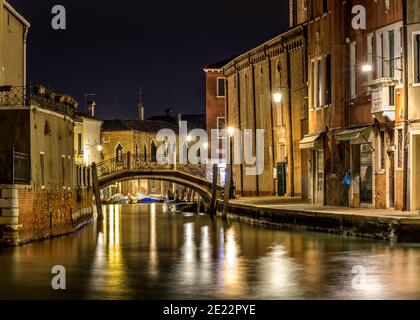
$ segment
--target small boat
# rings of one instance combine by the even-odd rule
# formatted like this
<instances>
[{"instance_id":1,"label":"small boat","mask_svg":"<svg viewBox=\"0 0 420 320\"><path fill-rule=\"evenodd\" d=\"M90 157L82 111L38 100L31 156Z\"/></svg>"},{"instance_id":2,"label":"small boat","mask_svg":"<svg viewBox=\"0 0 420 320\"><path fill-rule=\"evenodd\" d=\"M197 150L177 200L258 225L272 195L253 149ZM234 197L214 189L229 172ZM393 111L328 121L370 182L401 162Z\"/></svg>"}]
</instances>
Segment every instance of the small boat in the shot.
<instances>
[{"instance_id":1,"label":"small boat","mask_svg":"<svg viewBox=\"0 0 420 320\"><path fill-rule=\"evenodd\" d=\"M169 201L165 203L167 205L168 211L174 212L181 213L187 212L194 213L198 211L198 207L197 203L191 202L181 202Z\"/></svg>"},{"instance_id":2,"label":"small boat","mask_svg":"<svg viewBox=\"0 0 420 320\"><path fill-rule=\"evenodd\" d=\"M107 203L112 204L127 204L129 201L128 197L125 196L121 194L117 194L113 196L107 201Z\"/></svg>"},{"instance_id":3,"label":"small boat","mask_svg":"<svg viewBox=\"0 0 420 320\"><path fill-rule=\"evenodd\" d=\"M141 193L137 193L133 196L137 199L137 203L160 203L164 202L164 199L150 196Z\"/></svg>"}]
</instances>

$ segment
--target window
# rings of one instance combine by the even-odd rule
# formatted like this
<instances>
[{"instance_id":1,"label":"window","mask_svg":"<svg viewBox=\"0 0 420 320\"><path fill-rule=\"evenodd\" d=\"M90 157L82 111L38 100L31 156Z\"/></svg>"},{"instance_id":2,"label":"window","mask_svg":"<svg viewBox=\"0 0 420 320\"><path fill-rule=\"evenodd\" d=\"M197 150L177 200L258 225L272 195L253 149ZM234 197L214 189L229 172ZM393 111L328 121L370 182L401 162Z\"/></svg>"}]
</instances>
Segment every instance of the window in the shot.
<instances>
[{"instance_id":1,"label":"window","mask_svg":"<svg viewBox=\"0 0 420 320\"><path fill-rule=\"evenodd\" d=\"M414 48L414 82L416 83L420 83L420 34L416 34L414 37L414 44L413 42Z\"/></svg>"},{"instance_id":2,"label":"window","mask_svg":"<svg viewBox=\"0 0 420 320\"><path fill-rule=\"evenodd\" d=\"M380 131L379 134L379 169L384 171L385 167L386 152L385 147L385 133L384 131Z\"/></svg>"},{"instance_id":3,"label":"window","mask_svg":"<svg viewBox=\"0 0 420 320\"><path fill-rule=\"evenodd\" d=\"M350 45L350 80L351 96L354 97L356 96L356 42L352 42Z\"/></svg>"},{"instance_id":4,"label":"window","mask_svg":"<svg viewBox=\"0 0 420 320\"><path fill-rule=\"evenodd\" d=\"M154 141L152 141L151 146L151 162L156 163L157 161L157 147Z\"/></svg>"},{"instance_id":5,"label":"window","mask_svg":"<svg viewBox=\"0 0 420 320\"><path fill-rule=\"evenodd\" d=\"M276 65L275 81L276 89L280 89L281 87L281 65L279 61L278 61Z\"/></svg>"},{"instance_id":6,"label":"window","mask_svg":"<svg viewBox=\"0 0 420 320\"><path fill-rule=\"evenodd\" d=\"M66 185L66 177L65 179L66 173L65 163L66 159L64 155L63 155L61 159L61 168L62 182L62 186L65 187Z\"/></svg>"},{"instance_id":7,"label":"window","mask_svg":"<svg viewBox=\"0 0 420 320\"><path fill-rule=\"evenodd\" d=\"M389 93L388 91L389 97L389 106L395 106L395 86L390 86L388 87Z\"/></svg>"},{"instance_id":8,"label":"window","mask_svg":"<svg viewBox=\"0 0 420 320\"><path fill-rule=\"evenodd\" d=\"M397 140L398 138L397 145L397 167L400 169L404 168L403 167L403 147L404 143L403 130L401 129L397 129Z\"/></svg>"},{"instance_id":9,"label":"window","mask_svg":"<svg viewBox=\"0 0 420 320\"><path fill-rule=\"evenodd\" d=\"M143 158L144 162L147 162L148 155L147 154L147 147L148 146L144 145L143 155L144 159Z\"/></svg>"},{"instance_id":10,"label":"window","mask_svg":"<svg viewBox=\"0 0 420 320\"><path fill-rule=\"evenodd\" d=\"M371 66L373 66L373 34L369 34L367 37L367 63ZM368 81L371 81L373 77L372 76L372 72L368 72L367 74L368 78Z\"/></svg>"},{"instance_id":11,"label":"window","mask_svg":"<svg viewBox=\"0 0 420 320\"><path fill-rule=\"evenodd\" d=\"M86 167L83 167L83 186L85 186L86 188L87 184L87 178L86 180L87 176Z\"/></svg>"},{"instance_id":12,"label":"window","mask_svg":"<svg viewBox=\"0 0 420 320\"><path fill-rule=\"evenodd\" d=\"M315 109L316 105L315 100L315 63L316 62L312 61L311 66L311 100L312 98L311 108L312 110Z\"/></svg>"},{"instance_id":13,"label":"window","mask_svg":"<svg viewBox=\"0 0 420 320\"><path fill-rule=\"evenodd\" d=\"M290 26L294 26L297 25L297 0L293 0L293 6L292 10L293 10L292 14L293 14L291 23L292 25Z\"/></svg>"},{"instance_id":14,"label":"window","mask_svg":"<svg viewBox=\"0 0 420 320\"><path fill-rule=\"evenodd\" d=\"M330 54L326 56L326 63L325 61L326 69L326 84L325 99L325 103L326 105L330 105L332 101L332 97L331 95L332 91L332 87L331 66L331 56Z\"/></svg>"},{"instance_id":15,"label":"window","mask_svg":"<svg viewBox=\"0 0 420 320\"><path fill-rule=\"evenodd\" d=\"M320 60L318 60L317 65L317 107L321 107L323 104L322 98L323 96L323 87L322 82L323 78L322 69L322 61Z\"/></svg>"},{"instance_id":16,"label":"window","mask_svg":"<svg viewBox=\"0 0 420 320\"><path fill-rule=\"evenodd\" d=\"M91 171L89 167L87 169L86 167L87 177L87 186L90 187L91 187Z\"/></svg>"},{"instance_id":17,"label":"window","mask_svg":"<svg viewBox=\"0 0 420 320\"><path fill-rule=\"evenodd\" d=\"M123 146L120 144L118 144L116 148L116 157L117 161L122 161L123 150Z\"/></svg>"},{"instance_id":18,"label":"window","mask_svg":"<svg viewBox=\"0 0 420 320\"><path fill-rule=\"evenodd\" d=\"M139 159L139 148L138 144L136 144L135 149L135 156L136 160Z\"/></svg>"},{"instance_id":19,"label":"window","mask_svg":"<svg viewBox=\"0 0 420 320\"><path fill-rule=\"evenodd\" d=\"M225 132L225 118L223 117L218 117L217 120L217 125L218 135L219 139L224 139L226 137Z\"/></svg>"},{"instance_id":20,"label":"window","mask_svg":"<svg viewBox=\"0 0 420 320\"><path fill-rule=\"evenodd\" d=\"M326 13L328 12L328 0L323 0L323 12Z\"/></svg>"},{"instance_id":21,"label":"window","mask_svg":"<svg viewBox=\"0 0 420 320\"><path fill-rule=\"evenodd\" d=\"M40 160L41 182L41 186L44 187L45 187L45 155L46 154L42 153L40 155Z\"/></svg>"},{"instance_id":22,"label":"window","mask_svg":"<svg viewBox=\"0 0 420 320\"><path fill-rule=\"evenodd\" d=\"M82 147L82 135L80 132L78 135L78 154L81 155L83 150Z\"/></svg>"},{"instance_id":23,"label":"window","mask_svg":"<svg viewBox=\"0 0 420 320\"><path fill-rule=\"evenodd\" d=\"M395 51L394 34L394 30L392 30L388 32L389 51L389 75L391 78L394 77L395 73Z\"/></svg>"},{"instance_id":24,"label":"window","mask_svg":"<svg viewBox=\"0 0 420 320\"><path fill-rule=\"evenodd\" d=\"M380 54L381 66L380 77L384 77L384 71L385 67L384 66L385 62L384 45L384 36L383 32L380 36Z\"/></svg>"},{"instance_id":25,"label":"window","mask_svg":"<svg viewBox=\"0 0 420 320\"><path fill-rule=\"evenodd\" d=\"M217 97L225 97L225 78L217 78Z\"/></svg>"}]
</instances>

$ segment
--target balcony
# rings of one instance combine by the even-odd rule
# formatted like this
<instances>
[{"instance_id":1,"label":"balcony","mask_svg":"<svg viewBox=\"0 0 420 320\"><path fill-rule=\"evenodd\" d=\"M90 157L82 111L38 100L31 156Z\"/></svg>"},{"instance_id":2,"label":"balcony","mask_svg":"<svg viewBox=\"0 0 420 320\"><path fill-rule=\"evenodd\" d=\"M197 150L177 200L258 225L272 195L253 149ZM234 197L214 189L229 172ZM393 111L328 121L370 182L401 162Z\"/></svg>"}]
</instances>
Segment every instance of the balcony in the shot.
<instances>
[{"instance_id":1,"label":"balcony","mask_svg":"<svg viewBox=\"0 0 420 320\"><path fill-rule=\"evenodd\" d=\"M380 122L391 121L395 121L395 91L396 85L400 82L393 78L379 78L368 83L367 86L371 88L372 104L371 112Z\"/></svg>"},{"instance_id":2,"label":"balcony","mask_svg":"<svg viewBox=\"0 0 420 320\"><path fill-rule=\"evenodd\" d=\"M75 108L78 106L74 99L65 95L60 95L52 92L42 87L24 87L4 86L0 86L0 109L10 109L35 106L44 109L57 112L73 118L75 115Z\"/></svg>"}]
</instances>

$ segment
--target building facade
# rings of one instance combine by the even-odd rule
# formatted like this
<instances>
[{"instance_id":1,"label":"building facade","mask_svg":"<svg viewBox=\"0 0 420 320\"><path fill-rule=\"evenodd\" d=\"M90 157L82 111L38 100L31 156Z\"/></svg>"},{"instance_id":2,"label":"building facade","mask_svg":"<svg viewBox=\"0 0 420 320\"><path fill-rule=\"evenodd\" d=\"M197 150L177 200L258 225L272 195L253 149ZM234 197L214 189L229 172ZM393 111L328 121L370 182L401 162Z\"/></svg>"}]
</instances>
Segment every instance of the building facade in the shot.
<instances>
[{"instance_id":1,"label":"building facade","mask_svg":"<svg viewBox=\"0 0 420 320\"><path fill-rule=\"evenodd\" d=\"M85 171L86 182L83 186L76 179L73 148L74 140L75 101L68 96L55 94L40 86L33 88L26 88L26 36L30 24L6 1L0 1L0 157L0 245L17 245L73 231L93 218L93 207L91 187L88 170Z\"/></svg>"},{"instance_id":2,"label":"building facade","mask_svg":"<svg viewBox=\"0 0 420 320\"><path fill-rule=\"evenodd\" d=\"M242 196L269 196L273 195L307 197L308 178L307 174L308 152L299 150L299 143L307 131L307 111L306 34L306 25L302 24L294 27L289 31L239 56L227 64L224 68L224 73L226 77L226 127L233 127L242 132L248 129L252 130L255 144L256 129L264 129L264 169L261 175L252 176L246 174L248 165L244 164L240 165L234 164L233 172L236 194Z\"/></svg>"},{"instance_id":3,"label":"building facade","mask_svg":"<svg viewBox=\"0 0 420 320\"><path fill-rule=\"evenodd\" d=\"M212 144L209 145L209 157L217 159L221 162L226 159L226 149L225 145L226 137L224 133L225 132L226 112L226 81L223 68L229 61L223 61L209 65L204 69L206 80L205 78L206 86L206 128L209 139L212 137L212 130L217 130L217 144L212 143L217 146L216 150L212 150Z\"/></svg>"},{"instance_id":4,"label":"building facade","mask_svg":"<svg viewBox=\"0 0 420 320\"><path fill-rule=\"evenodd\" d=\"M94 117L90 114L77 112L76 116L74 134L74 148L76 165L81 166L89 166L93 163L98 163L103 160L101 138L101 129L103 121Z\"/></svg>"},{"instance_id":5,"label":"building facade","mask_svg":"<svg viewBox=\"0 0 420 320\"><path fill-rule=\"evenodd\" d=\"M26 83L26 44L27 36L30 25L28 21L11 6L8 2L1 0L0 3L0 86L11 85L9 86L23 87Z\"/></svg>"},{"instance_id":6,"label":"building facade","mask_svg":"<svg viewBox=\"0 0 420 320\"><path fill-rule=\"evenodd\" d=\"M157 151L162 142L156 141L156 136L159 131L163 129L170 129L178 133L178 127L172 124L161 121L157 121L147 120L143 121L139 120L105 120L103 124L101 135L103 160L113 159L129 152L133 157L141 162L152 163L157 163ZM105 192L104 197L108 198L115 194L120 193L127 195L132 195L138 192L146 194L157 195L166 195L168 190L174 191L174 184L152 180L132 180L125 182L121 182L114 186L109 187Z\"/></svg>"}]
</instances>

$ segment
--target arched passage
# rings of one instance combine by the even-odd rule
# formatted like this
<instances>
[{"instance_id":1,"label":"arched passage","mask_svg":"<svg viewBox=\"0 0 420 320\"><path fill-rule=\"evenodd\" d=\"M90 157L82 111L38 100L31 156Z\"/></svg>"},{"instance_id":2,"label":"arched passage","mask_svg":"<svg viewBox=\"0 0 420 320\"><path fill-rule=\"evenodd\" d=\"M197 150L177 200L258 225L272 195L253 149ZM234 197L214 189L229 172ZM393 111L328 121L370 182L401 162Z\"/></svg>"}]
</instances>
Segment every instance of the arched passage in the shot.
<instances>
[{"instance_id":1,"label":"arched passage","mask_svg":"<svg viewBox=\"0 0 420 320\"><path fill-rule=\"evenodd\" d=\"M150 170L141 172L133 171L124 171L109 175L99 179L99 188L103 189L115 183L139 179L144 180L153 180L171 182L188 187L200 195L207 209L211 207L212 199L212 183L191 175L178 171L156 170Z\"/></svg>"}]
</instances>

